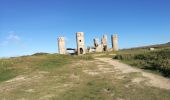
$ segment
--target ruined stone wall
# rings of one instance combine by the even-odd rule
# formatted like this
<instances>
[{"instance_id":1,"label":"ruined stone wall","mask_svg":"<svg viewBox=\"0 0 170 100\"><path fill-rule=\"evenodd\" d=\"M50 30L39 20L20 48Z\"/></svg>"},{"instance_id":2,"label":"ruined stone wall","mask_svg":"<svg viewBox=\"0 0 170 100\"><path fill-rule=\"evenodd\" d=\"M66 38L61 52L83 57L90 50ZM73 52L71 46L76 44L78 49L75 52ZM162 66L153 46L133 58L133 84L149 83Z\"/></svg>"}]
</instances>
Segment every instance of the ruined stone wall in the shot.
<instances>
[{"instance_id":1,"label":"ruined stone wall","mask_svg":"<svg viewBox=\"0 0 170 100\"><path fill-rule=\"evenodd\" d=\"M59 37L58 40L58 50L59 54L66 54L65 41L64 37Z\"/></svg>"},{"instance_id":2,"label":"ruined stone wall","mask_svg":"<svg viewBox=\"0 0 170 100\"><path fill-rule=\"evenodd\" d=\"M103 47L100 43L99 45L99 39L97 38L94 39L94 44L95 52L102 52L103 51Z\"/></svg>"},{"instance_id":3,"label":"ruined stone wall","mask_svg":"<svg viewBox=\"0 0 170 100\"><path fill-rule=\"evenodd\" d=\"M118 38L117 34L111 36L112 46L113 47L109 49L108 46L107 39L107 35L103 35L103 36L101 40L101 44L99 43L99 39L97 38L93 39L94 45L95 46L86 50L85 45L84 33L82 32L78 32L77 31L76 36L77 49L75 49L75 53L79 54L77 55L85 54L87 52L99 52L108 51L115 50L113 51L118 51ZM58 40L58 48L59 54L66 54L65 42L64 37L59 37ZM69 48L66 49L69 50Z\"/></svg>"}]
</instances>

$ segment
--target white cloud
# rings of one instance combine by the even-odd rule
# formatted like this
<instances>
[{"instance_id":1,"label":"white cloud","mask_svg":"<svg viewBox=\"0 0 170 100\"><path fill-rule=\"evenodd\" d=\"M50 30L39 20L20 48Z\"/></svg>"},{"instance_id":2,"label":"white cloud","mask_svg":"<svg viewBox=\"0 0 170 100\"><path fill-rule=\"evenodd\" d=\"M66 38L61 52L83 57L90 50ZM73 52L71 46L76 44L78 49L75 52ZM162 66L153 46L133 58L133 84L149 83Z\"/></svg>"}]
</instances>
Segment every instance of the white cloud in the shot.
<instances>
[{"instance_id":1,"label":"white cloud","mask_svg":"<svg viewBox=\"0 0 170 100\"><path fill-rule=\"evenodd\" d=\"M21 40L19 36L12 34L7 37L7 41L17 43L19 43Z\"/></svg>"},{"instance_id":2,"label":"white cloud","mask_svg":"<svg viewBox=\"0 0 170 100\"><path fill-rule=\"evenodd\" d=\"M25 48L26 46L22 43L21 38L22 37L18 37L20 36L16 35L14 31L10 31L9 34L5 39L5 40L0 43L0 47L1 46L5 47L4 46L12 45L16 45L22 47L20 48Z\"/></svg>"}]
</instances>

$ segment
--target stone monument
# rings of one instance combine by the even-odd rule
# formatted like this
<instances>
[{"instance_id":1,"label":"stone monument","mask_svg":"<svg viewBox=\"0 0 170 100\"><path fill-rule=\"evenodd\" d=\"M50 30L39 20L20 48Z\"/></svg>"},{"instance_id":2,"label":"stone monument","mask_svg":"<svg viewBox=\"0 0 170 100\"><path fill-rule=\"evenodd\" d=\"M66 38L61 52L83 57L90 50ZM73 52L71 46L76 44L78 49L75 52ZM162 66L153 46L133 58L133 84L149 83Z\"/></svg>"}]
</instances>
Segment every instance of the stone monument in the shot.
<instances>
[{"instance_id":1,"label":"stone monument","mask_svg":"<svg viewBox=\"0 0 170 100\"><path fill-rule=\"evenodd\" d=\"M78 32L76 33L77 45L77 54L80 55L87 53L86 52L84 38L84 33L82 32Z\"/></svg>"},{"instance_id":2,"label":"stone monument","mask_svg":"<svg viewBox=\"0 0 170 100\"><path fill-rule=\"evenodd\" d=\"M118 38L117 34L115 34L111 36L112 44L112 48L114 51L118 51Z\"/></svg>"},{"instance_id":3,"label":"stone monument","mask_svg":"<svg viewBox=\"0 0 170 100\"><path fill-rule=\"evenodd\" d=\"M103 51L107 51L108 46L107 45L107 35L103 35L103 37L101 41L102 47L103 47Z\"/></svg>"},{"instance_id":4,"label":"stone monument","mask_svg":"<svg viewBox=\"0 0 170 100\"><path fill-rule=\"evenodd\" d=\"M59 37L58 40L58 50L59 54L66 54L65 44L65 40L64 37Z\"/></svg>"}]
</instances>

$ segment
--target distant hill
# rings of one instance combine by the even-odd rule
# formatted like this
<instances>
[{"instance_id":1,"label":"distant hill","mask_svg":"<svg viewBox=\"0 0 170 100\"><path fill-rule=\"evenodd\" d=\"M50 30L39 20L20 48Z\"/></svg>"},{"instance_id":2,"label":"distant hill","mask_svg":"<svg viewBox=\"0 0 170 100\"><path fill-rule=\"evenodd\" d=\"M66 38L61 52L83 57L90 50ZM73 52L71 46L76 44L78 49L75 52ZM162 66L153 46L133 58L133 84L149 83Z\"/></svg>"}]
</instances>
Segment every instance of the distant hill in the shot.
<instances>
[{"instance_id":1,"label":"distant hill","mask_svg":"<svg viewBox=\"0 0 170 100\"><path fill-rule=\"evenodd\" d=\"M162 44L158 44L146 46L139 47L131 48L129 49L142 49L155 48L159 48L157 49L164 48L170 48L170 42Z\"/></svg>"},{"instance_id":2,"label":"distant hill","mask_svg":"<svg viewBox=\"0 0 170 100\"><path fill-rule=\"evenodd\" d=\"M170 42L166 43L169 44L170 44Z\"/></svg>"},{"instance_id":3,"label":"distant hill","mask_svg":"<svg viewBox=\"0 0 170 100\"><path fill-rule=\"evenodd\" d=\"M170 47L170 42L167 43L163 44L161 44L153 45L147 47L159 48L161 48Z\"/></svg>"}]
</instances>

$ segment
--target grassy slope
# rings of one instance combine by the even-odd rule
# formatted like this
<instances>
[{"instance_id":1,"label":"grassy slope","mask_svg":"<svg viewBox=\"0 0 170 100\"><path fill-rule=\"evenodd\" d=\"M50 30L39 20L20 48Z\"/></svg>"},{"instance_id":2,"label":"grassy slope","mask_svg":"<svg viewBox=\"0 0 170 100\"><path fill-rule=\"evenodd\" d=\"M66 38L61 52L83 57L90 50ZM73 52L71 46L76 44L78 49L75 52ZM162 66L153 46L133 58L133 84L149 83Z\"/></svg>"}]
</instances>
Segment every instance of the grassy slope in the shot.
<instances>
[{"instance_id":1,"label":"grassy slope","mask_svg":"<svg viewBox=\"0 0 170 100\"><path fill-rule=\"evenodd\" d=\"M50 55L46 54L48 55L35 55L31 56L19 57L7 59L0 59L0 82L2 82L8 80L17 76L21 74L28 74L33 71L38 70L45 70L49 71L65 65L70 63L71 61L79 59L83 59L86 60L91 59L93 58L89 56L79 57L74 57L63 55Z\"/></svg>"},{"instance_id":2,"label":"grassy slope","mask_svg":"<svg viewBox=\"0 0 170 100\"><path fill-rule=\"evenodd\" d=\"M170 44L166 43L168 44L156 45L150 46L138 48L128 49L119 51L117 56L113 57L116 59L122 60L124 62L131 65L132 66L137 67L151 71L155 72L159 74L162 74L163 76L170 77ZM152 47L153 47L157 49L153 51L149 51L149 48Z\"/></svg>"},{"instance_id":3,"label":"grassy slope","mask_svg":"<svg viewBox=\"0 0 170 100\"><path fill-rule=\"evenodd\" d=\"M0 75L1 79L0 86L0 98L7 100L40 100L38 99L45 100L115 100L113 99L119 100L123 99L130 100L149 100L153 99L158 100L168 100L170 97L170 91L156 88L152 87L145 86L141 83L142 84L135 84L131 83L131 79L135 77L140 77L140 73L132 73L124 75L123 79L117 78L117 73L101 73L98 75L92 75L82 72L86 70L91 70L96 71L98 67L97 63L101 63L105 67L111 68L112 66L102 62L95 62L91 56L76 57L76 56L52 55L41 55L37 56L32 56L15 58L7 59L0 59L1 64L0 66L1 70ZM18 80L7 82L11 79L15 79L18 77L24 77L24 79L20 78Z\"/></svg>"}]
</instances>

